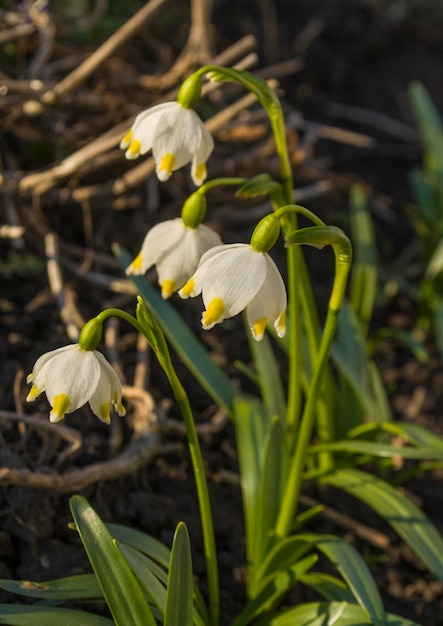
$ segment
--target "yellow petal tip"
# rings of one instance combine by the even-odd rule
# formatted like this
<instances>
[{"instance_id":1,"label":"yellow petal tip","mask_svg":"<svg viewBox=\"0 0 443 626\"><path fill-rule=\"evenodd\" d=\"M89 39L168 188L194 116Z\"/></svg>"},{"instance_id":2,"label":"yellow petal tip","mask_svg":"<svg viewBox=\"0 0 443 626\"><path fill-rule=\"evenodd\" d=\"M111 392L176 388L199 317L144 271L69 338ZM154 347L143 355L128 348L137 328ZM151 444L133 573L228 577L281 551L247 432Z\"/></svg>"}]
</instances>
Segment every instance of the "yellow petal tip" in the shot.
<instances>
[{"instance_id":1,"label":"yellow petal tip","mask_svg":"<svg viewBox=\"0 0 443 626\"><path fill-rule=\"evenodd\" d=\"M209 330L216 324L223 320L223 315L225 308L224 302L221 298L215 297L217 298L212 299L202 317L202 325L205 330Z\"/></svg>"}]
</instances>

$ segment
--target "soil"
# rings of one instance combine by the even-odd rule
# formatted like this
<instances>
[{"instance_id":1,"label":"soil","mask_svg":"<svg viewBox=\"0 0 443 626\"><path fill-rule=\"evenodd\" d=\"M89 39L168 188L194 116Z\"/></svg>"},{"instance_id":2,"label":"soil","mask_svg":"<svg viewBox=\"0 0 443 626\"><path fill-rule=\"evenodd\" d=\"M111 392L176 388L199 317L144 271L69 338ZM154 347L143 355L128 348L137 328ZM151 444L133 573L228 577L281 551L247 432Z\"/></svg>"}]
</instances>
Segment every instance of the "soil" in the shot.
<instances>
[{"instance_id":1,"label":"soil","mask_svg":"<svg viewBox=\"0 0 443 626\"><path fill-rule=\"evenodd\" d=\"M127 169L117 152L105 166L61 182L46 194L18 193L12 183L31 171L44 170L118 123L157 96L131 83L136 75L166 72L186 38L187 3L176 3L170 13L160 11L150 25L124 45L96 71L79 93L91 104L68 101L34 120L25 116L9 117L20 100L19 92L0 113L6 124L0 151L6 172L15 172L3 192L2 222L7 223L13 207L26 233L13 244L1 239L0 256L0 426L0 467L61 477L58 490L0 483L0 578L46 580L88 571L88 563L75 534L69 528L69 489L63 489L63 476L112 460L150 430L152 410L165 424L160 451L130 474L108 480L95 479L80 490L105 520L129 525L151 534L170 545L176 524L184 519L191 535L195 578L205 581L196 494L184 436L177 423L180 418L160 369L147 354L144 379L155 404L153 409L137 384L127 383L128 418L105 427L85 407L64 420L80 444L77 449L54 429L37 428L16 416L36 416L46 423L48 408L45 398L27 406L25 377L40 354L69 342L69 323L88 319L109 305L134 310L134 296L93 281L90 276L124 277L109 247L115 240L135 254L147 229L155 222L176 215L191 186L186 172L177 172L168 186L160 186L152 176L122 196L120 204L106 192L108 183ZM443 10L437 0L356 0L220 1L214 3L212 43L218 53L247 34L257 37L261 69L295 57L304 63L300 71L278 78L294 141L300 140L294 154L296 182L300 191L326 181L327 193L315 193L303 202L327 221L348 229L347 209L349 188L356 180L365 186L377 233L381 286L372 332L387 327L417 333L417 309L410 292L383 289L399 254L415 240L406 209L413 201L408 181L410 170L421 162L422 153L407 95L409 82L420 79L443 114ZM387 609L426 626L443 625L443 587L381 519L362 506L334 492L317 493L314 487L306 495L322 501L356 521L350 527L321 515L309 529L344 536L364 554L378 583ZM245 553L234 429L177 360L199 426L215 517L221 579L223 624L228 625L244 605ZM375 357L389 395L395 419L412 420L442 436L443 366L430 333L423 335L429 358L419 362L407 347L391 337L378 343ZM217 135L212 177L237 169L247 176L272 166L266 122L258 114L248 131L241 117ZM236 360L251 361L240 320L235 319L205 334L199 327L200 303L173 301L218 361L241 386L248 384L235 365ZM61 10L53 15L60 33L50 60L65 59L68 70L52 68L51 80L59 79L110 33L96 29L71 32ZM227 192L212 195L209 219L228 241L246 240L253 227L256 205L238 215L240 203ZM403 487L443 533L443 473L439 469L414 475ZM108 356L116 361L125 381L133 381L138 370L136 359L137 336L122 324L107 331ZM29 80L29 66L39 46L36 34L1 53L2 78ZM58 238L66 308L61 311L48 282L43 235L54 231ZM321 305L327 296L329 269L323 256L308 254L308 263ZM358 521L389 537L389 546L383 550L361 539L355 529ZM104 192L81 202L58 192L81 185L102 185ZM296 588L295 601L312 598L307 590ZM171 40L170 33L179 14L182 26ZM358 133L354 136L325 132L325 128ZM0 602L17 600L0 590ZM209 102L212 110L224 104L215 98ZM133 14L142 3L128 3ZM129 86L122 87L122 67ZM357 138L371 139L365 148Z\"/></svg>"}]
</instances>

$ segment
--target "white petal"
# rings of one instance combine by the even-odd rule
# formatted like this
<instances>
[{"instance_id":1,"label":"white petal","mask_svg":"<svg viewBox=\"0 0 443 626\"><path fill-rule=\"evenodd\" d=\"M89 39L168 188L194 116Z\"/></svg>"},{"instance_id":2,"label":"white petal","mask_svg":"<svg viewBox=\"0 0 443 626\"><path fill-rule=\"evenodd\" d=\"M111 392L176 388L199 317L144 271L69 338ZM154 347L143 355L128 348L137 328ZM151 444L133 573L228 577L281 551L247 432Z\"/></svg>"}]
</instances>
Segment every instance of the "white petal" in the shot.
<instances>
[{"instance_id":1,"label":"white petal","mask_svg":"<svg viewBox=\"0 0 443 626\"><path fill-rule=\"evenodd\" d=\"M84 405L94 392L100 376L100 369L99 364L92 351L84 351L77 345L73 345L69 351L61 352L45 364L33 381L36 387L45 391L49 401L52 407L54 397L65 393L69 398L70 403L67 414Z\"/></svg>"},{"instance_id":2,"label":"white petal","mask_svg":"<svg viewBox=\"0 0 443 626\"><path fill-rule=\"evenodd\" d=\"M174 155L175 160L172 169L174 170L178 169L190 161L197 150L201 139L201 122L196 114L193 110L186 109L178 105L178 109L170 109L165 111L162 115L153 143L153 155L157 164L161 163L163 157L170 154Z\"/></svg>"},{"instance_id":3,"label":"white petal","mask_svg":"<svg viewBox=\"0 0 443 626\"><path fill-rule=\"evenodd\" d=\"M170 280L174 282L176 289L179 289L185 284L195 271L202 256L207 249L221 243L219 235L206 226L201 224L195 229L185 227L184 235L180 241L163 256L157 265L160 286L166 280Z\"/></svg>"},{"instance_id":4,"label":"white petal","mask_svg":"<svg viewBox=\"0 0 443 626\"><path fill-rule=\"evenodd\" d=\"M140 268L134 269L130 265L126 273L135 274L143 274L153 265L159 262L162 258L169 250L174 249L184 234L186 228L181 218L164 221L154 226L147 234L142 245L141 252L141 264Z\"/></svg>"},{"instance_id":5,"label":"white petal","mask_svg":"<svg viewBox=\"0 0 443 626\"><path fill-rule=\"evenodd\" d=\"M202 123L201 130L201 140L200 145L193 158L192 162L191 175L194 183L198 186L202 184L206 178L206 168L204 168L204 173L203 177L199 171L203 165L205 165L214 148L214 141L212 136Z\"/></svg>"},{"instance_id":6,"label":"white petal","mask_svg":"<svg viewBox=\"0 0 443 626\"><path fill-rule=\"evenodd\" d=\"M165 102L154 106L142 112L137 116L131 129L132 133L131 140L135 139L141 142L140 154L144 154L152 148L155 136L162 124L161 119L164 112L172 109L176 109L177 106L177 102Z\"/></svg>"},{"instance_id":7,"label":"white petal","mask_svg":"<svg viewBox=\"0 0 443 626\"><path fill-rule=\"evenodd\" d=\"M204 255L194 276L195 292L201 290L204 304L206 308L214 298L222 298L225 308L224 318L231 317L235 315L245 308L254 297L262 285L266 277L267 269L265 256L261 253L255 251L247 244L233 244L231 245L219 246L210 250Z\"/></svg>"},{"instance_id":8,"label":"white petal","mask_svg":"<svg viewBox=\"0 0 443 626\"><path fill-rule=\"evenodd\" d=\"M121 403L122 403L122 390L121 383L116 372L103 355L97 351L93 352L100 363L101 369L101 374L107 378L110 385L110 395L107 399L114 407L120 416L125 415L125 410ZM101 379L97 388L97 394ZM100 419L103 418L99 415Z\"/></svg>"},{"instance_id":9,"label":"white petal","mask_svg":"<svg viewBox=\"0 0 443 626\"><path fill-rule=\"evenodd\" d=\"M36 362L33 368L32 372L27 378L28 383L32 381L35 383L35 378L44 365L53 358L57 355L63 352L71 350L76 346L73 345L68 345L54 350L46 353L39 357Z\"/></svg>"},{"instance_id":10,"label":"white petal","mask_svg":"<svg viewBox=\"0 0 443 626\"><path fill-rule=\"evenodd\" d=\"M253 327L256 322L263 319L275 324L285 312L287 304L287 296L284 282L278 269L271 257L265 253L267 272L266 278L260 289L247 308L247 314L248 322L254 335ZM277 328L278 334L285 334L281 330Z\"/></svg>"}]
</instances>

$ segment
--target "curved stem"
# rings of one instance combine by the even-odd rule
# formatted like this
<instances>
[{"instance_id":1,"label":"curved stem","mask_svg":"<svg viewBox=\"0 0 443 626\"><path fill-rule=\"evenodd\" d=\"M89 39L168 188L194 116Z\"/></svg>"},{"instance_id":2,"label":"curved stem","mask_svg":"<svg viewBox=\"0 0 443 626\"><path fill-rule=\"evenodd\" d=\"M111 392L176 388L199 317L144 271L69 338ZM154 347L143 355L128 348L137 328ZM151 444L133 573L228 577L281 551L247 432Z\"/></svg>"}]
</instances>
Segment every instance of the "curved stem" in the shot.
<instances>
[{"instance_id":1,"label":"curved stem","mask_svg":"<svg viewBox=\"0 0 443 626\"><path fill-rule=\"evenodd\" d=\"M302 483L308 448L314 428L318 399L323 383L325 370L328 360L338 321L340 311L343 300L352 257L352 252L349 240L343 234L339 234L337 240L326 242L332 244L336 260L336 268L334 282L329 302L328 311L323 334L320 345L313 375L311 381L297 439L294 453L280 511L275 530L277 538L283 538L290 533L298 503ZM333 235L338 233L339 229L328 229Z\"/></svg>"},{"instance_id":2,"label":"curved stem","mask_svg":"<svg viewBox=\"0 0 443 626\"><path fill-rule=\"evenodd\" d=\"M155 352L160 364L165 372L183 417L190 454L196 485L201 520L208 581L208 588L209 608L212 626L217 626L219 622L220 604L219 582L217 556L212 514L204 465L189 399L174 369L163 334L155 320L139 296L138 319L119 309L108 309L96 316L102 321L111 316L119 317L133 326L146 338Z\"/></svg>"}]
</instances>

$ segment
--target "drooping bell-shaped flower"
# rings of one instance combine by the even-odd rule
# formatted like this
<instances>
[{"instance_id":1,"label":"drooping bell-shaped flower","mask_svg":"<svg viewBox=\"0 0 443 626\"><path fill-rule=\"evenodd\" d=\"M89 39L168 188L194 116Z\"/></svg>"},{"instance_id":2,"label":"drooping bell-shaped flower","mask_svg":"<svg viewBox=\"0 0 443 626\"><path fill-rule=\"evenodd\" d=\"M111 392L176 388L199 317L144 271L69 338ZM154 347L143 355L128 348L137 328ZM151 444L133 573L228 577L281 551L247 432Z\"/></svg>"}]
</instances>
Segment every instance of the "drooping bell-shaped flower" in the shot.
<instances>
[{"instance_id":1,"label":"drooping bell-shaped flower","mask_svg":"<svg viewBox=\"0 0 443 626\"><path fill-rule=\"evenodd\" d=\"M147 234L138 255L127 269L125 273L135 275L145 273L151 266L156 265L158 280L163 298L168 298L185 284L195 271L202 256L207 250L222 243L219 235L213 230L201 223L194 227L187 226L181 217L156 224Z\"/></svg>"},{"instance_id":2,"label":"drooping bell-shaped flower","mask_svg":"<svg viewBox=\"0 0 443 626\"><path fill-rule=\"evenodd\" d=\"M115 371L99 351L83 349L77 344L73 344L43 354L36 362L31 373L27 378L28 383L32 382L32 386L27 397L27 401L33 401L44 391L52 408L50 415L50 422L57 422L63 419L65 414L73 412L88 402L93 412L103 422L110 424L110 409L112 405L121 417L126 413L122 403L122 392L120 382Z\"/></svg>"},{"instance_id":3,"label":"drooping bell-shaped flower","mask_svg":"<svg viewBox=\"0 0 443 626\"><path fill-rule=\"evenodd\" d=\"M207 251L202 257L195 273L178 293L182 298L195 297L201 293L205 307L202 317L202 328L207 330L226 319L234 316L245 309L249 326L254 339L258 341L262 340L267 323L272 323L280 337L285 333L285 320L287 301L286 289L279 270L267 251L275 244L280 232L280 221L272 214L262 219L256 227L252 236L250 244L232 244L217 246Z\"/></svg>"},{"instance_id":4,"label":"drooping bell-shaped flower","mask_svg":"<svg viewBox=\"0 0 443 626\"><path fill-rule=\"evenodd\" d=\"M199 187L207 177L206 162L214 147L214 140L194 110L176 101L158 104L140 113L136 118L132 127L120 143L120 148L126 150L125 156L129 159L134 159L152 149L154 159L156 163L156 172L159 180L164 181L168 180L172 172L192 161L191 174L194 183Z\"/></svg>"},{"instance_id":5,"label":"drooping bell-shaped flower","mask_svg":"<svg viewBox=\"0 0 443 626\"><path fill-rule=\"evenodd\" d=\"M203 255L196 272L179 292L181 298L194 297L201 293L205 307L202 317L202 327L206 330L246 309L247 318L253 337L258 341L262 340L267 323L273 323L279 336L283 336L285 332L285 316L287 300L285 285L277 267L269 254L254 250L249 244L231 244L218 246L211 249Z\"/></svg>"}]
</instances>

